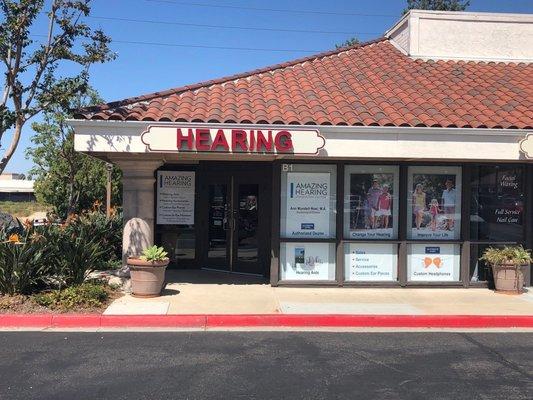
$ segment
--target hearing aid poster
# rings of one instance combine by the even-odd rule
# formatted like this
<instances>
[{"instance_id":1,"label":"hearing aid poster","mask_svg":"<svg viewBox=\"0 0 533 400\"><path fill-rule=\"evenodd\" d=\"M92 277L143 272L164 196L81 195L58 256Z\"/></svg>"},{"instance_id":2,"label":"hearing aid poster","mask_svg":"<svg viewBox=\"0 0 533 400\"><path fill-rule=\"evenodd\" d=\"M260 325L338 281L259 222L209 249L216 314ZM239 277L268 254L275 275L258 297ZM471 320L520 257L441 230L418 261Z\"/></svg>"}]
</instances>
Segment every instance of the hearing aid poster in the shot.
<instances>
[{"instance_id":1,"label":"hearing aid poster","mask_svg":"<svg viewBox=\"0 0 533 400\"><path fill-rule=\"evenodd\" d=\"M459 245L453 244L424 244L414 244L410 245L410 251L408 255L408 281L415 281L432 282L437 281L460 281L460 256Z\"/></svg>"}]
</instances>

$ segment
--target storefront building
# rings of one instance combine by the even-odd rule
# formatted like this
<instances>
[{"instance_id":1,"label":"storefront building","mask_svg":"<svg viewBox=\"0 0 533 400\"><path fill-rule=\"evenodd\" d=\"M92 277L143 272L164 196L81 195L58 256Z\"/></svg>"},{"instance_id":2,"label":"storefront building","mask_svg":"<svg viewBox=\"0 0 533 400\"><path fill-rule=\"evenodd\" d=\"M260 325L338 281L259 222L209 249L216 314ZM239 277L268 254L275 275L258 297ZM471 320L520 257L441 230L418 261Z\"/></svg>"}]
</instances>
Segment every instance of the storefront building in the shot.
<instances>
[{"instance_id":1,"label":"storefront building","mask_svg":"<svg viewBox=\"0 0 533 400\"><path fill-rule=\"evenodd\" d=\"M411 11L378 40L250 72L81 110L70 123L75 128L75 148L119 165L124 172L124 255L136 254L153 242L167 248L174 268L202 268L268 276L272 285L370 286L410 287L415 286L486 287L491 275L478 259L485 247L516 243L533 248L533 26L533 15L522 15Z\"/></svg>"}]
</instances>

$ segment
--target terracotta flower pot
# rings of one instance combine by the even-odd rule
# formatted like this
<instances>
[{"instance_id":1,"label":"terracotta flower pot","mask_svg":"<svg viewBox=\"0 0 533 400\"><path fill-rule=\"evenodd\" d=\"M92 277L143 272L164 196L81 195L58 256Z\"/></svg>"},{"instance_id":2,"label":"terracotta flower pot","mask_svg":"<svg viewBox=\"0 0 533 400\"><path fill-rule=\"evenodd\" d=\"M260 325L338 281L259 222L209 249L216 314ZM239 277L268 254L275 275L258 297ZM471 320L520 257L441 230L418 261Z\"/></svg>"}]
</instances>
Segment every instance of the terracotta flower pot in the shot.
<instances>
[{"instance_id":1,"label":"terracotta flower pot","mask_svg":"<svg viewBox=\"0 0 533 400\"><path fill-rule=\"evenodd\" d=\"M505 292L510 293L522 293L524 284L524 266L517 266L513 264L509 263L508 264L494 265L493 264L492 268L494 279L495 287L497 291Z\"/></svg>"},{"instance_id":2,"label":"terracotta flower pot","mask_svg":"<svg viewBox=\"0 0 533 400\"><path fill-rule=\"evenodd\" d=\"M145 261L138 258L130 257L127 261L130 270L132 293L133 296L138 297L155 297L159 296L163 287L165 279L165 270L169 263L169 259L151 262L152 261Z\"/></svg>"}]
</instances>

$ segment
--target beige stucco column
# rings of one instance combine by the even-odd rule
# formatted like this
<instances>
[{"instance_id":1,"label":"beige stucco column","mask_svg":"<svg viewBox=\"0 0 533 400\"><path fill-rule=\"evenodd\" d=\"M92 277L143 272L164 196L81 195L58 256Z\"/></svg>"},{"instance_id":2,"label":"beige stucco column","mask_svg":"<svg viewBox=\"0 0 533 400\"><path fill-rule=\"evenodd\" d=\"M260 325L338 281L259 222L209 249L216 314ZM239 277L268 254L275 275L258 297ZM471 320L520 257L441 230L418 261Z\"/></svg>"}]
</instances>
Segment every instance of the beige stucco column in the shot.
<instances>
[{"instance_id":1,"label":"beige stucco column","mask_svg":"<svg viewBox=\"0 0 533 400\"><path fill-rule=\"evenodd\" d=\"M124 219L123 242L123 262L125 262L127 257L133 255L138 255L147 247L153 245L154 241L155 214L154 171L163 164L161 161L137 161L116 161L115 163L122 169L123 175L122 181L123 185L123 213Z\"/></svg>"}]
</instances>

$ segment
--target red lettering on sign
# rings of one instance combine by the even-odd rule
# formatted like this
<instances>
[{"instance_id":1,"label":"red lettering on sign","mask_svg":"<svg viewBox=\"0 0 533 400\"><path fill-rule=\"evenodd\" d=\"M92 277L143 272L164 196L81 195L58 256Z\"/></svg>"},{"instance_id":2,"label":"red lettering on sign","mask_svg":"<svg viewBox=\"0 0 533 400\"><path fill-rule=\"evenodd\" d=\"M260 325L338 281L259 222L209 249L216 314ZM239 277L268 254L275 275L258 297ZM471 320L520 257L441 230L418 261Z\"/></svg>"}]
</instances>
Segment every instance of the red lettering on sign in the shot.
<instances>
[{"instance_id":1,"label":"red lettering on sign","mask_svg":"<svg viewBox=\"0 0 533 400\"><path fill-rule=\"evenodd\" d=\"M250 130L249 151L250 150L251 152L255 151L255 144L256 146L255 139L254 130Z\"/></svg>"},{"instance_id":2,"label":"red lettering on sign","mask_svg":"<svg viewBox=\"0 0 533 400\"><path fill-rule=\"evenodd\" d=\"M214 129L206 128L176 128L176 148L181 151L215 152L219 151L232 152L236 152L285 153L294 151L293 137L291 131L287 130L268 130L268 131L240 129L216 129L216 135ZM186 129L188 133L184 133Z\"/></svg>"},{"instance_id":3,"label":"red lettering on sign","mask_svg":"<svg viewBox=\"0 0 533 400\"><path fill-rule=\"evenodd\" d=\"M192 151L193 147L193 130L189 128L188 131L188 135L183 135L181 129L182 128L177 128L177 149L181 149L182 147L182 143L184 140L187 144L187 149Z\"/></svg>"},{"instance_id":4,"label":"red lettering on sign","mask_svg":"<svg viewBox=\"0 0 533 400\"><path fill-rule=\"evenodd\" d=\"M241 150L245 152L249 150L248 149L246 138L246 132L243 130L234 129L233 131L232 129L232 151L236 151L237 149L237 144L241 149Z\"/></svg>"},{"instance_id":5,"label":"red lettering on sign","mask_svg":"<svg viewBox=\"0 0 533 400\"><path fill-rule=\"evenodd\" d=\"M262 151L261 147L264 147L266 152L271 152L272 150L272 133L269 129L268 134L268 141L265 137L262 131L258 130L257 133L257 151Z\"/></svg>"},{"instance_id":6,"label":"red lettering on sign","mask_svg":"<svg viewBox=\"0 0 533 400\"><path fill-rule=\"evenodd\" d=\"M229 145L226 139L225 134L223 129L219 129L215 137L211 146L211 151L216 151L218 147L222 146L222 150L229 151Z\"/></svg>"},{"instance_id":7,"label":"red lettering on sign","mask_svg":"<svg viewBox=\"0 0 533 400\"><path fill-rule=\"evenodd\" d=\"M291 136L290 132L286 131L281 131L276 134L275 139L275 146L277 151L282 152L287 152L293 150L292 136Z\"/></svg>"},{"instance_id":8,"label":"red lettering on sign","mask_svg":"<svg viewBox=\"0 0 533 400\"><path fill-rule=\"evenodd\" d=\"M196 129L196 140L195 142L197 151L209 151L210 149L209 143L210 139L210 130L205 128L198 128L200 129Z\"/></svg>"}]
</instances>

